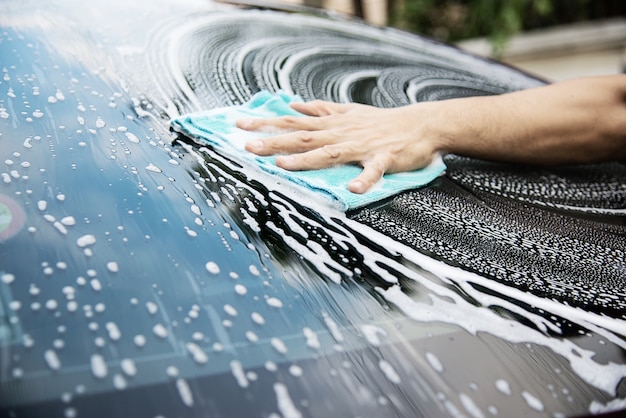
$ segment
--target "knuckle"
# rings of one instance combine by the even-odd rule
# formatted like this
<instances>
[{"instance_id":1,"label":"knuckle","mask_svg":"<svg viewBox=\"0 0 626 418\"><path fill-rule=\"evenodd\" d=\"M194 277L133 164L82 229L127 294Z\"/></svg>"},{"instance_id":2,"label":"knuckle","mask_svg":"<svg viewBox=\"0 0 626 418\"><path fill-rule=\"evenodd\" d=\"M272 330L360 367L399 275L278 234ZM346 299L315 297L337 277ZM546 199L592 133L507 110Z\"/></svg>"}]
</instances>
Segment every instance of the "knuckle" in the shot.
<instances>
[{"instance_id":1,"label":"knuckle","mask_svg":"<svg viewBox=\"0 0 626 418\"><path fill-rule=\"evenodd\" d=\"M298 134L298 140L303 143L309 143L313 141L314 139L313 133L309 131L300 131Z\"/></svg>"},{"instance_id":2,"label":"knuckle","mask_svg":"<svg viewBox=\"0 0 626 418\"><path fill-rule=\"evenodd\" d=\"M297 124L298 122L299 117L295 116L288 115L283 117L283 122L288 126L292 126Z\"/></svg>"},{"instance_id":3,"label":"knuckle","mask_svg":"<svg viewBox=\"0 0 626 418\"><path fill-rule=\"evenodd\" d=\"M322 148L323 151L326 152L331 159L335 160L339 159L341 155L341 151L340 150L337 146L333 145L324 145Z\"/></svg>"}]
</instances>

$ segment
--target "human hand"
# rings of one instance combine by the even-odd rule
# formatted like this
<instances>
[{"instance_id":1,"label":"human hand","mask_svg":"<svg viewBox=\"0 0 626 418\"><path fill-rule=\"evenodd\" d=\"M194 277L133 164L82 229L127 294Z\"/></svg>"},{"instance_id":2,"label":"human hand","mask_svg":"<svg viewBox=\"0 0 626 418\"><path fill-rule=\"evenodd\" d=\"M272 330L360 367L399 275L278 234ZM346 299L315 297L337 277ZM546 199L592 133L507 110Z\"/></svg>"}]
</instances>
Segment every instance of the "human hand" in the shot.
<instances>
[{"instance_id":1,"label":"human hand","mask_svg":"<svg viewBox=\"0 0 626 418\"><path fill-rule=\"evenodd\" d=\"M427 166L439 151L437 136L429 133L429 102L397 108L384 109L358 104L341 104L317 100L308 103L291 103L292 108L307 116L290 116L266 119L246 119L237 121L237 127L247 130L279 130L283 133L246 143L246 150L262 156L281 154L276 159L276 165L288 170L310 170L351 163L361 165L364 170L347 185L352 193L364 193L386 173L410 171Z\"/></svg>"}]
</instances>

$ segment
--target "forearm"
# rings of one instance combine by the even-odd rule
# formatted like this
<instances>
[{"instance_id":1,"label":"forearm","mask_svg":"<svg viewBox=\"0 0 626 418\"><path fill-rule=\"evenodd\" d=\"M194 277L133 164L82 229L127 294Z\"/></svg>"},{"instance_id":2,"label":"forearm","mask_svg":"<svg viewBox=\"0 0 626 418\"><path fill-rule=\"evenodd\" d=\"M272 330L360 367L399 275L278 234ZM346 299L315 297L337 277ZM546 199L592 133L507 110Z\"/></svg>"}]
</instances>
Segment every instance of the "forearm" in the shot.
<instances>
[{"instance_id":1,"label":"forearm","mask_svg":"<svg viewBox=\"0 0 626 418\"><path fill-rule=\"evenodd\" d=\"M586 163L616 160L626 160L626 74L620 76L579 79L497 96L456 99L436 103L431 124L433 131L439 130L439 148L443 151L477 158L501 161L540 164Z\"/></svg>"},{"instance_id":2,"label":"forearm","mask_svg":"<svg viewBox=\"0 0 626 418\"><path fill-rule=\"evenodd\" d=\"M245 149L259 155L277 155L276 164L288 170L308 170L349 163L362 165L364 171L347 185L355 193L364 193L386 173L409 171L425 167L439 154L451 153L483 159L530 164L553 164L586 163L626 159L626 75L574 80L497 96L464 98L422 103L402 107L382 109L358 104L342 104L320 101L292 104L294 109L311 117L287 117L272 119L240 120L237 125L243 129L254 130L266 128L281 128L285 133L248 143Z\"/></svg>"}]
</instances>

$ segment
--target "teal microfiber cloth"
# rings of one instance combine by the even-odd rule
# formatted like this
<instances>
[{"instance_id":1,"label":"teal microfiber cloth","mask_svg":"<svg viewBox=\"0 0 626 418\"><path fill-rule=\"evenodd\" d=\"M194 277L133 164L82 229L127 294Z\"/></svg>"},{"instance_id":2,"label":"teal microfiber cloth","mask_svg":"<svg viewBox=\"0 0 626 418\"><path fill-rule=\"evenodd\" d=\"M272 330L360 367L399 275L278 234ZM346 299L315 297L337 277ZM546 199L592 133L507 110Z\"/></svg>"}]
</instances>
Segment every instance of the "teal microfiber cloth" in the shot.
<instances>
[{"instance_id":1,"label":"teal microfiber cloth","mask_svg":"<svg viewBox=\"0 0 626 418\"><path fill-rule=\"evenodd\" d=\"M241 105L220 108L188 114L172 119L170 123L173 129L200 143L205 143L238 159L252 162L267 172L281 177L328 198L345 211L361 207L381 200L394 195L402 191L426 185L444 172L445 165L439 156L426 168L410 172L387 174L365 194L354 194L348 190L347 184L360 173L361 168L355 165L340 165L322 169L306 171L288 171L275 165L275 158L258 156L245 150L244 146L246 142L272 135L268 133L246 131L236 127L236 120L247 118L270 118L288 115L303 116L288 105L295 101L302 101L300 97L278 92L261 91L253 96L249 101Z\"/></svg>"}]
</instances>

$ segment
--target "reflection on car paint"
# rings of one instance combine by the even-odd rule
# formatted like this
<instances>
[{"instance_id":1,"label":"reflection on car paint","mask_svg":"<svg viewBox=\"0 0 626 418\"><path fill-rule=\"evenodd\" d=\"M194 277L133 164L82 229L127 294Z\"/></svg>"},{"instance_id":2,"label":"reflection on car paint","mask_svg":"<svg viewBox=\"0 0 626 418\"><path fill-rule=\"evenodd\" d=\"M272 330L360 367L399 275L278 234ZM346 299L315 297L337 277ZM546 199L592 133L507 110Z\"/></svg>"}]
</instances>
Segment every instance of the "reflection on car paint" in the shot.
<instances>
[{"instance_id":1,"label":"reflection on car paint","mask_svg":"<svg viewBox=\"0 0 626 418\"><path fill-rule=\"evenodd\" d=\"M0 242L8 240L17 234L23 226L25 219L24 213L20 206L12 199L8 196L0 194ZM7 179L4 183L8 183L11 181L8 173L3 173ZM11 160L7 160L5 164L9 161L9 164L13 164Z\"/></svg>"},{"instance_id":2,"label":"reflection on car paint","mask_svg":"<svg viewBox=\"0 0 626 418\"><path fill-rule=\"evenodd\" d=\"M168 1L145 11L146 21L129 26L133 12L116 20L123 5L72 8L72 2L53 3L35 11L13 3L1 21L0 152L4 225L11 233L0 236L0 407L19 416L31 416L42 410L61 416L145 416L216 415L305 416L352 415L375 416L504 416L508 411L549 416L623 407L625 321L619 299L610 315L537 295L459 263L459 259L422 248L408 240L423 229L400 241L388 218L377 228L368 216L381 216L376 207L347 215L328 208L277 179L168 132L167 119L183 112L243 102L258 89L283 90L311 98L358 101L385 106L464 95L491 94L542 84L531 77L411 35L340 21L280 13L214 10L214 6L190 2L185 12ZM437 205L448 202L436 186L414 200L434 195ZM614 204L600 221L615 220L623 208ZM472 174L452 170L461 185ZM56 19L70 24L62 29L46 24ZM93 20L69 19L83 12ZM624 278L624 268L617 265L616 279Z\"/></svg>"}]
</instances>

